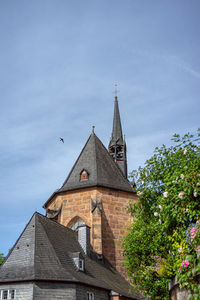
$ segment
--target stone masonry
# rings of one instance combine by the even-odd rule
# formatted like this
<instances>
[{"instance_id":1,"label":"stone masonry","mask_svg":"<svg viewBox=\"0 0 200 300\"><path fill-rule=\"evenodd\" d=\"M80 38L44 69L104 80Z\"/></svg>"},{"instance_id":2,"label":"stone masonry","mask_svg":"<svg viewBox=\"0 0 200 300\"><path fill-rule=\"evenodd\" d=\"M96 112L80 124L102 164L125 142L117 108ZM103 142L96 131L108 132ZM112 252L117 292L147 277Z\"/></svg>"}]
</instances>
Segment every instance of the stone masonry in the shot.
<instances>
[{"instance_id":1,"label":"stone masonry","mask_svg":"<svg viewBox=\"0 0 200 300\"><path fill-rule=\"evenodd\" d=\"M93 187L83 189L64 192L53 197L47 208L50 209L58 209L62 204L62 209L60 213L59 220L62 225L70 227L78 217L91 228L91 243L93 250L100 254L103 254L108 261L122 274L125 275L122 265L123 257L121 253L122 249L121 244L121 240L132 218L127 213L127 208L129 201L137 201L137 197L135 194L123 191L100 187Z\"/></svg>"}]
</instances>

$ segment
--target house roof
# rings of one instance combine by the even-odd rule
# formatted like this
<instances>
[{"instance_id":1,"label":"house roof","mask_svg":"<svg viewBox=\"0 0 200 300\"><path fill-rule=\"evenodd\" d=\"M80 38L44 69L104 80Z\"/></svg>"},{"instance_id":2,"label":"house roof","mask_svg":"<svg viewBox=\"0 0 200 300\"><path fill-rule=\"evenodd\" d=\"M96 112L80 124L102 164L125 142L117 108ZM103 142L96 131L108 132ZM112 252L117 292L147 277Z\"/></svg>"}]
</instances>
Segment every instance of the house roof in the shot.
<instances>
[{"instance_id":1,"label":"house roof","mask_svg":"<svg viewBox=\"0 0 200 300\"><path fill-rule=\"evenodd\" d=\"M142 299L142 297L134 292L128 282L110 265L108 263L104 264L99 262L95 259L85 255L77 239L77 234L76 232L45 217L38 213L35 213L29 222L21 235L10 252L8 256L0 268L0 284L10 282L33 280L59 281L80 283L105 289L114 291L122 295L135 299ZM85 260L85 272L78 271L72 259L73 253L77 253L78 251Z\"/></svg>"},{"instance_id":2,"label":"house roof","mask_svg":"<svg viewBox=\"0 0 200 300\"><path fill-rule=\"evenodd\" d=\"M68 176L60 189L55 192L47 201L44 205L44 208L49 201L54 195L58 193L82 188L98 186L103 187L111 188L124 191L133 192L133 190L130 183L124 175L109 153L100 140L93 131L92 133L87 141L74 165ZM84 180L80 181L80 174L82 170L86 170L89 175L88 180Z\"/></svg>"}]
</instances>

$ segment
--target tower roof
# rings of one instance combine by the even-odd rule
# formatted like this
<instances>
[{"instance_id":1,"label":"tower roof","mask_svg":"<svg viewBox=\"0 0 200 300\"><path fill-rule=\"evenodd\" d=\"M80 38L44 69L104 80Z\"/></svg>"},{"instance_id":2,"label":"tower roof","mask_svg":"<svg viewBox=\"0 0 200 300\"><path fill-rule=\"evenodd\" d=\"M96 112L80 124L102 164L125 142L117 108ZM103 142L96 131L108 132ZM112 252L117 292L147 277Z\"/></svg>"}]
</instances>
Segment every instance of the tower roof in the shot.
<instances>
[{"instance_id":1,"label":"tower roof","mask_svg":"<svg viewBox=\"0 0 200 300\"><path fill-rule=\"evenodd\" d=\"M0 267L0 284L3 284L11 282L18 282L38 280L60 282L58 281L67 282L81 283L102 288L108 290L113 290L125 296L135 299L141 299L140 295L137 295L131 288L128 282L114 269L108 263L104 264L98 263L92 256L91 258L85 255L77 239L77 233L72 230L49 219L36 212L29 222L21 235L17 241L4 262ZM85 272L79 272L76 267L72 259L72 254L78 252L79 252L85 260Z\"/></svg>"},{"instance_id":2,"label":"tower roof","mask_svg":"<svg viewBox=\"0 0 200 300\"><path fill-rule=\"evenodd\" d=\"M100 186L122 190L132 192L132 188L129 182L125 177L122 172L108 152L100 140L93 131L81 152L71 171L65 181L63 185L58 191L64 191L76 189L85 187ZM80 180L80 174L84 169L88 174L88 179L83 181Z\"/></svg>"},{"instance_id":3,"label":"tower roof","mask_svg":"<svg viewBox=\"0 0 200 300\"><path fill-rule=\"evenodd\" d=\"M45 208L47 204L55 194L62 192L84 188L97 186L111 188L124 191L133 192L131 185L118 166L110 155L107 150L99 139L94 132L92 132L70 172L63 184L62 187L55 192L53 194L47 201L44 205ZM88 175L87 180L80 180L80 176L82 171L86 171Z\"/></svg>"},{"instance_id":4,"label":"tower roof","mask_svg":"<svg viewBox=\"0 0 200 300\"><path fill-rule=\"evenodd\" d=\"M117 96L115 96L114 110L113 125L112 133L111 138L110 145L108 146L112 146L114 144L123 144L123 140L122 129L120 115L118 101Z\"/></svg>"}]
</instances>

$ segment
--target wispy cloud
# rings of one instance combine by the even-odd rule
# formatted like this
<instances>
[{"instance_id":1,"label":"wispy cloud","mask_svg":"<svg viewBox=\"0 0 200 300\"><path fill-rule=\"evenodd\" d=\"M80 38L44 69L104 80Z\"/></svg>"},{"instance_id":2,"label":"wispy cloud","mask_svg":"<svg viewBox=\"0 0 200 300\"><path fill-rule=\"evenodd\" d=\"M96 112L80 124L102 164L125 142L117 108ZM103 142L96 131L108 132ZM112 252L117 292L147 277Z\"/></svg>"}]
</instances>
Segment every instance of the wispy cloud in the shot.
<instances>
[{"instance_id":1,"label":"wispy cloud","mask_svg":"<svg viewBox=\"0 0 200 300\"><path fill-rule=\"evenodd\" d=\"M176 56L170 56L170 55L166 57L163 57L170 63L178 67L182 70L194 77L198 79L200 79L200 70L196 70L192 65L187 62L183 61L180 57Z\"/></svg>"}]
</instances>

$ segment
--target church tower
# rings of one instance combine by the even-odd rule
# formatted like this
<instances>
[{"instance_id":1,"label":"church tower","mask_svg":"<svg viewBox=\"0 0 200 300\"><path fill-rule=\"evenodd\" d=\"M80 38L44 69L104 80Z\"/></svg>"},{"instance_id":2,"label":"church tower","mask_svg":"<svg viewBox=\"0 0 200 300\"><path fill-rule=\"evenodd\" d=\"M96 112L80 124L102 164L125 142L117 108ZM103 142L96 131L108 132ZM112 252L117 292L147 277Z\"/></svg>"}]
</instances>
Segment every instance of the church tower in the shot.
<instances>
[{"instance_id":1,"label":"church tower","mask_svg":"<svg viewBox=\"0 0 200 300\"><path fill-rule=\"evenodd\" d=\"M117 99L115 97L115 107L112 137L109 147L109 153L108 151L94 132L94 128L73 167L60 189L56 190L46 202L43 207L46 209L46 215L57 222L74 230L80 225L84 223L90 227L91 252L97 253L100 259L105 259L117 270L123 275L125 274L122 264L123 259L121 243L123 236L127 229L130 223L131 217L127 212L128 201L137 202L137 197L133 190L131 185L126 176L127 169L126 164L126 151L125 142L122 136L121 124Z\"/></svg>"},{"instance_id":2,"label":"church tower","mask_svg":"<svg viewBox=\"0 0 200 300\"><path fill-rule=\"evenodd\" d=\"M127 165L126 148L126 144L122 134L122 129L120 117L118 101L117 94L115 97L114 108L113 127L110 142L108 148L110 154L118 165L125 176L127 179Z\"/></svg>"}]
</instances>

